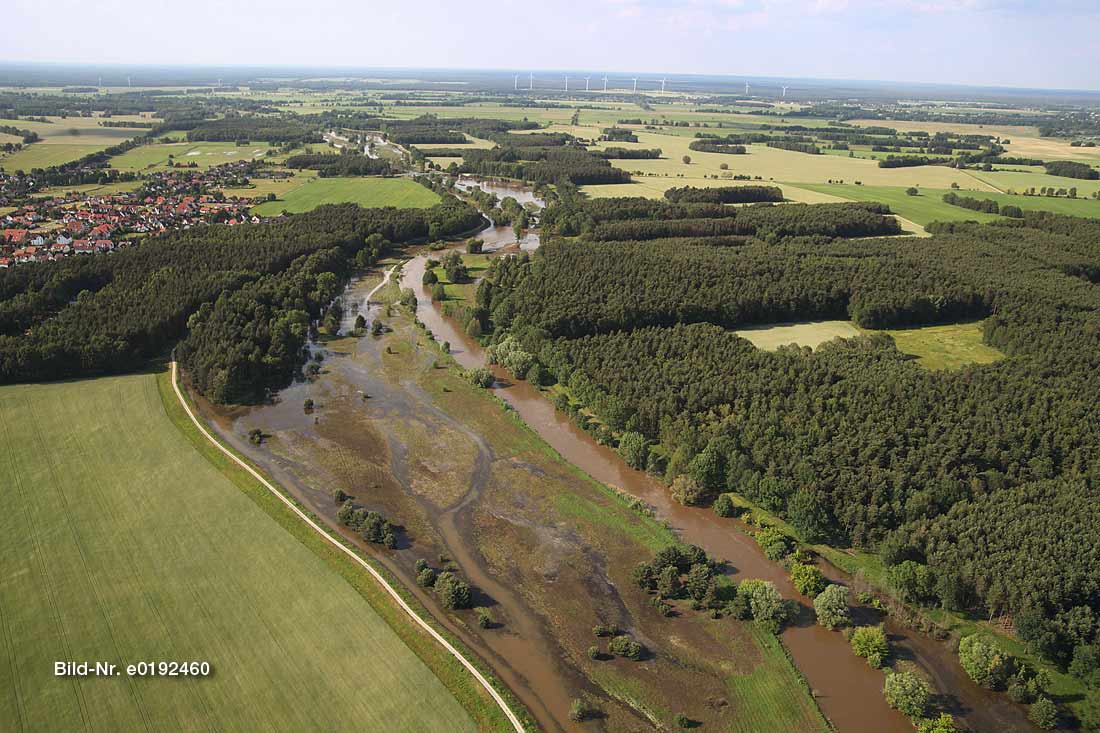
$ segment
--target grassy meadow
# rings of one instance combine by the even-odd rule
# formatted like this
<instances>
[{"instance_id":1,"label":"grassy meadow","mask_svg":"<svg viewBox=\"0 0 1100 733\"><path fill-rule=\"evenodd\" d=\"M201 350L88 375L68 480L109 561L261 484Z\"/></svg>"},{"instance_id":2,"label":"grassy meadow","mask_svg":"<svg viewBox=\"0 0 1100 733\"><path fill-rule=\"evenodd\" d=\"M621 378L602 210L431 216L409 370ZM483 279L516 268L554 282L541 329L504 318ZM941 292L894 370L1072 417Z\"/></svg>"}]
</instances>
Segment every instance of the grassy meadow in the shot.
<instances>
[{"instance_id":1,"label":"grassy meadow","mask_svg":"<svg viewBox=\"0 0 1100 733\"><path fill-rule=\"evenodd\" d=\"M438 679L338 571L290 533L192 446L173 419L167 380L150 373L53 384L0 387L0 421L4 451L0 472L3 493L0 609L5 631L0 668L0 716L12 730L299 729L475 730L474 722ZM55 678L53 660L99 660L123 665L139 661L204 660L212 664L213 675L203 678Z\"/></svg>"},{"instance_id":2,"label":"grassy meadow","mask_svg":"<svg viewBox=\"0 0 1100 733\"><path fill-rule=\"evenodd\" d=\"M324 204L352 202L366 208L392 206L403 208L423 208L432 206L440 200L438 195L421 185L406 178L318 178L307 179L303 184L288 191L283 199L265 203L253 209L254 213L265 216L277 215L285 210L291 213L305 212Z\"/></svg>"},{"instance_id":3,"label":"grassy meadow","mask_svg":"<svg viewBox=\"0 0 1100 733\"><path fill-rule=\"evenodd\" d=\"M194 162L204 168L238 160L263 158L272 146L267 142L252 142L244 146L239 146L234 142L177 142L175 143L156 143L140 146L112 158L111 166L120 170L135 171L142 171L167 168L173 163L187 163Z\"/></svg>"}]
</instances>

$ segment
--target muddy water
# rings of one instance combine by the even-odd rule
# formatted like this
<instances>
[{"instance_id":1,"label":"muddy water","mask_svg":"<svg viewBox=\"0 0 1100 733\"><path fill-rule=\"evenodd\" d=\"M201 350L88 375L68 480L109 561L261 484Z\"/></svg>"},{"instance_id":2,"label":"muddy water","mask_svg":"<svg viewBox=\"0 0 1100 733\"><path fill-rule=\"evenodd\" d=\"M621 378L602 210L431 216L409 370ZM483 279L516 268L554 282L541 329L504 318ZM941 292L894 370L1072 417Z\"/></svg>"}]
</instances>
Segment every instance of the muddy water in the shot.
<instances>
[{"instance_id":1,"label":"muddy water","mask_svg":"<svg viewBox=\"0 0 1100 733\"><path fill-rule=\"evenodd\" d=\"M840 731L882 731L911 732L914 728L907 718L887 706L882 695L883 674L853 654L843 634L828 631L815 623L810 599L798 594L781 566L768 560L754 541L708 509L688 508L673 501L665 486L646 474L629 468L613 450L596 442L555 409L549 400L525 382L510 380L502 370L496 369L498 395L510 404L532 429L566 459L600 481L630 493L649 504L686 541L703 547L711 556L730 562L736 575L771 580L785 597L798 599L799 615L782 636L795 662L809 682L823 710ZM897 657L921 667L944 694L942 704L974 731L1036 731L1021 709L997 694L980 688L967 677L946 645L919 634L887 625ZM405 264L400 285L414 290L418 298L418 316L439 341L450 341L452 356L467 369L485 364L484 350L447 317L421 285L425 259L422 255ZM846 583L850 579L830 565L822 568L831 579Z\"/></svg>"}]
</instances>

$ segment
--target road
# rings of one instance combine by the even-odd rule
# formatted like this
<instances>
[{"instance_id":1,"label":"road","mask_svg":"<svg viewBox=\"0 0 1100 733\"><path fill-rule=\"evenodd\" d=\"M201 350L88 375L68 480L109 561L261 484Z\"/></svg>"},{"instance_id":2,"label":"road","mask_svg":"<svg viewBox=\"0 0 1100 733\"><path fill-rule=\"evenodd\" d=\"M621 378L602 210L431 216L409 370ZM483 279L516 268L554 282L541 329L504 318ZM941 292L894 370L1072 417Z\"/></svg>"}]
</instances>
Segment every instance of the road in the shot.
<instances>
[{"instance_id":1,"label":"road","mask_svg":"<svg viewBox=\"0 0 1100 733\"><path fill-rule=\"evenodd\" d=\"M393 599L396 604L450 654L458 660L491 696L506 716L517 733L524 733L522 722L484 675L456 648L429 624L408 604L391 584L372 566L315 522L303 512L280 490L213 437L195 415L188 404L179 386L178 365L174 358L171 362L171 373L173 388L181 405L191 421L208 441L248 473L282 502L307 525L369 573ZM368 298L387 283L396 265L386 273L382 282L368 294Z\"/></svg>"}]
</instances>

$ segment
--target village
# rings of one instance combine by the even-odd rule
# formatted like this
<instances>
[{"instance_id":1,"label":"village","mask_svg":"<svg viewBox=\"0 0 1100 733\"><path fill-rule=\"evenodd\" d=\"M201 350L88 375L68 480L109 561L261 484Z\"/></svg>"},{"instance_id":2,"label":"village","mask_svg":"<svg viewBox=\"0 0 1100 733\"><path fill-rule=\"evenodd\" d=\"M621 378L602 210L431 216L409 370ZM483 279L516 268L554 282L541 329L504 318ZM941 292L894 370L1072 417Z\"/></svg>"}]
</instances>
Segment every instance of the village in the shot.
<instances>
[{"instance_id":1,"label":"village","mask_svg":"<svg viewBox=\"0 0 1100 733\"><path fill-rule=\"evenodd\" d=\"M205 169L184 165L148 174L134 191L107 193L65 192L31 199L0 217L0 269L27 263L51 261L74 255L105 254L133 245L146 237L173 230L216 224L232 226L243 223L260 223L259 217L249 215L249 209L258 200L244 197L224 197L221 188L248 186L251 176L278 175L251 161L238 161ZM0 187L12 183L2 179L15 177L0 173Z\"/></svg>"}]
</instances>

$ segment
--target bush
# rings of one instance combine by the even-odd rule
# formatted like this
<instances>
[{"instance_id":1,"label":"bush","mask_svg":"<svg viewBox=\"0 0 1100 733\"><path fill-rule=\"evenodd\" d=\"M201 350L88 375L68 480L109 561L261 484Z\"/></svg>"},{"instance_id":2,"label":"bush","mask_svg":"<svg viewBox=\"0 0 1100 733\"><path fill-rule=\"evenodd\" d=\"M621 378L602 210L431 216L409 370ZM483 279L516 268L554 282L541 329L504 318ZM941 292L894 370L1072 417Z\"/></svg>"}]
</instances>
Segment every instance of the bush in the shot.
<instances>
[{"instance_id":1,"label":"bush","mask_svg":"<svg viewBox=\"0 0 1100 733\"><path fill-rule=\"evenodd\" d=\"M466 372L467 378L476 386L487 389L493 386L495 379L491 371L485 367L478 367Z\"/></svg>"},{"instance_id":2,"label":"bush","mask_svg":"<svg viewBox=\"0 0 1100 733\"><path fill-rule=\"evenodd\" d=\"M572 701L569 714L570 719L577 722L580 722L598 717L602 711L597 706L583 699L578 698Z\"/></svg>"},{"instance_id":3,"label":"bush","mask_svg":"<svg viewBox=\"0 0 1100 733\"><path fill-rule=\"evenodd\" d=\"M428 566L418 571L416 581L419 586L427 588L435 586L436 580L436 572Z\"/></svg>"},{"instance_id":4,"label":"bush","mask_svg":"<svg viewBox=\"0 0 1100 733\"><path fill-rule=\"evenodd\" d=\"M852 634L851 645L854 653L858 656L867 660L870 665L875 668L882 667L889 655L889 644L883 626L864 626L856 628Z\"/></svg>"},{"instance_id":5,"label":"bush","mask_svg":"<svg viewBox=\"0 0 1100 733\"><path fill-rule=\"evenodd\" d=\"M489 629L495 627L495 621L489 609L484 607L479 607L477 610L477 616L478 626L483 629Z\"/></svg>"},{"instance_id":6,"label":"bush","mask_svg":"<svg viewBox=\"0 0 1100 733\"><path fill-rule=\"evenodd\" d=\"M768 558L774 561L782 560L792 551L794 543L790 537L777 528L769 527L763 529L755 534L754 538L761 547Z\"/></svg>"},{"instance_id":7,"label":"bush","mask_svg":"<svg viewBox=\"0 0 1100 733\"><path fill-rule=\"evenodd\" d=\"M929 694L929 689L925 682L913 673L908 671L896 672L887 671L884 688L884 695L888 704L893 708L914 719L923 717L928 704Z\"/></svg>"},{"instance_id":8,"label":"bush","mask_svg":"<svg viewBox=\"0 0 1100 733\"><path fill-rule=\"evenodd\" d=\"M350 499L349 495L341 489L337 489L333 490L332 494L335 504L342 504Z\"/></svg>"},{"instance_id":9,"label":"bush","mask_svg":"<svg viewBox=\"0 0 1100 733\"><path fill-rule=\"evenodd\" d=\"M611 639L609 646L609 651L618 656L634 660L638 660L642 657L643 649L641 644L630 637L626 635L620 635Z\"/></svg>"},{"instance_id":10,"label":"bush","mask_svg":"<svg viewBox=\"0 0 1100 733\"><path fill-rule=\"evenodd\" d=\"M959 644L959 654L960 664L971 678L978 684L989 689L996 689L1004 685L1011 673L1014 666L1014 659L991 644L985 642L976 635L963 637Z\"/></svg>"},{"instance_id":11,"label":"bush","mask_svg":"<svg viewBox=\"0 0 1100 733\"><path fill-rule=\"evenodd\" d=\"M422 285L426 286L438 284L438 278L434 271L429 269L426 269L422 278Z\"/></svg>"},{"instance_id":12,"label":"bush","mask_svg":"<svg viewBox=\"0 0 1100 733\"><path fill-rule=\"evenodd\" d=\"M728 494L723 493L719 495L713 505L713 509L716 515L725 518L731 518L737 516L739 507L736 506Z\"/></svg>"},{"instance_id":13,"label":"bush","mask_svg":"<svg viewBox=\"0 0 1100 733\"><path fill-rule=\"evenodd\" d=\"M848 604L848 590L844 585L830 584L814 599L814 607L819 623L827 628L832 629L849 624L851 619Z\"/></svg>"},{"instance_id":14,"label":"bush","mask_svg":"<svg viewBox=\"0 0 1100 733\"><path fill-rule=\"evenodd\" d=\"M694 722L683 713L679 713L674 717L674 721L677 726L682 729L687 729L693 727Z\"/></svg>"},{"instance_id":15,"label":"bush","mask_svg":"<svg viewBox=\"0 0 1100 733\"><path fill-rule=\"evenodd\" d=\"M938 717L921 720L917 726L918 733L957 733L958 729L952 716L947 713L941 713Z\"/></svg>"},{"instance_id":16,"label":"bush","mask_svg":"<svg viewBox=\"0 0 1100 733\"><path fill-rule=\"evenodd\" d=\"M699 504L705 501L707 494L706 490L693 478L685 474L680 474L672 483L671 491L673 498L683 505L690 506Z\"/></svg>"},{"instance_id":17,"label":"bush","mask_svg":"<svg viewBox=\"0 0 1100 733\"><path fill-rule=\"evenodd\" d=\"M616 635L617 629L613 625L599 624L593 627L593 634L598 637L611 637Z\"/></svg>"},{"instance_id":18,"label":"bush","mask_svg":"<svg viewBox=\"0 0 1100 733\"><path fill-rule=\"evenodd\" d=\"M813 598L816 597L825 590L827 582L822 572L815 565L793 562L790 566L790 576L793 584L800 594Z\"/></svg>"},{"instance_id":19,"label":"bush","mask_svg":"<svg viewBox=\"0 0 1100 733\"><path fill-rule=\"evenodd\" d=\"M593 660L599 660L603 657L599 647L595 645L588 647L587 652L588 657Z\"/></svg>"},{"instance_id":20,"label":"bush","mask_svg":"<svg viewBox=\"0 0 1100 733\"><path fill-rule=\"evenodd\" d=\"M738 597L743 596L747 599L752 618L770 629L777 631L783 622L787 620L787 608L786 604L772 582L756 579L748 579L741 582L738 587Z\"/></svg>"},{"instance_id":21,"label":"bush","mask_svg":"<svg viewBox=\"0 0 1100 733\"><path fill-rule=\"evenodd\" d=\"M1029 719L1039 727L1045 730L1050 730L1056 727L1058 723L1058 711L1057 707L1048 697L1042 696L1037 699L1030 707L1029 714Z\"/></svg>"},{"instance_id":22,"label":"bush","mask_svg":"<svg viewBox=\"0 0 1100 733\"><path fill-rule=\"evenodd\" d=\"M469 608L471 603L471 592L468 584L449 571L444 571L437 576L434 587L442 605L447 609L454 610Z\"/></svg>"},{"instance_id":23,"label":"bush","mask_svg":"<svg viewBox=\"0 0 1100 733\"><path fill-rule=\"evenodd\" d=\"M908 187L905 193L909 196L919 196L919 190L915 187Z\"/></svg>"}]
</instances>

